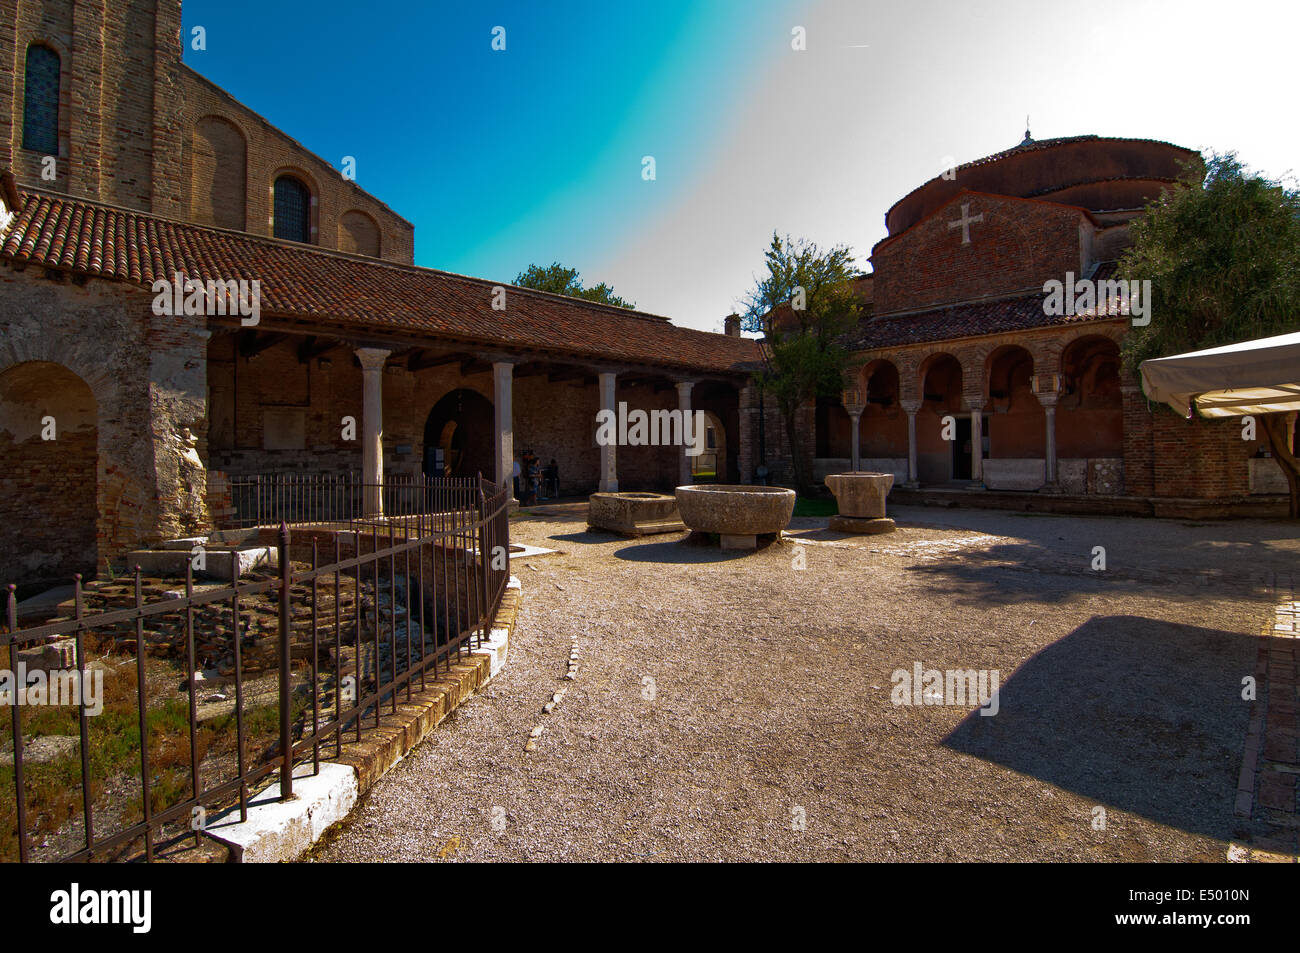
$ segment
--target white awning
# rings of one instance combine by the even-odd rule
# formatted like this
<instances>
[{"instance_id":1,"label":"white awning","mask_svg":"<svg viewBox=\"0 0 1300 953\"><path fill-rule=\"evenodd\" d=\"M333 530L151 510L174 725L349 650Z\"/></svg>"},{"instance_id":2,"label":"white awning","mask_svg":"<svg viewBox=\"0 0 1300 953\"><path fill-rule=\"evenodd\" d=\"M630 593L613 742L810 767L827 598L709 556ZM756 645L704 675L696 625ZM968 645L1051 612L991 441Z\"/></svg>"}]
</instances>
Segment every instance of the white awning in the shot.
<instances>
[{"instance_id":1,"label":"white awning","mask_svg":"<svg viewBox=\"0 0 1300 953\"><path fill-rule=\"evenodd\" d=\"M1151 400L1165 403L1189 418L1194 410L1206 417L1232 417L1279 412L1300 411L1300 332L1144 361L1139 368L1144 391Z\"/></svg>"}]
</instances>

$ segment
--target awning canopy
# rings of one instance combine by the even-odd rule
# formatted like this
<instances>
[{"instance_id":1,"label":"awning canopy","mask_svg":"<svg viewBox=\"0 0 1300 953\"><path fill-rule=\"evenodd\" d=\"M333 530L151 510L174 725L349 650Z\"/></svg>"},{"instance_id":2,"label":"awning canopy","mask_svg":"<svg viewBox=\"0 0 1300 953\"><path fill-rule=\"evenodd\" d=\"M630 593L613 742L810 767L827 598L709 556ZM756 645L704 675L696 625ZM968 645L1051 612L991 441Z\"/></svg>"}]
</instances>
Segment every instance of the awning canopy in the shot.
<instances>
[{"instance_id":1,"label":"awning canopy","mask_svg":"<svg viewBox=\"0 0 1300 953\"><path fill-rule=\"evenodd\" d=\"M1151 400L1166 403L1179 413L1191 417L1194 410L1206 417L1232 417L1279 412L1300 411L1300 332L1144 361L1139 367L1145 393Z\"/></svg>"}]
</instances>

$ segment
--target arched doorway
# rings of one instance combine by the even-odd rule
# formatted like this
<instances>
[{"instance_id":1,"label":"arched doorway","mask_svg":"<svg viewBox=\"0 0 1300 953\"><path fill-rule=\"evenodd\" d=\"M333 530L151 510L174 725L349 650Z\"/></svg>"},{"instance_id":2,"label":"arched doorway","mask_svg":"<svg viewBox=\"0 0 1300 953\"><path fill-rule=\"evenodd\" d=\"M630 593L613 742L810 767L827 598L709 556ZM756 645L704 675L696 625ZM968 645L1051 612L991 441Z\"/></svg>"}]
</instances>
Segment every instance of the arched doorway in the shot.
<instances>
[{"instance_id":1,"label":"arched doorway","mask_svg":"<svg viewBox=\"0 0 1300 953\"><path fill-rule=\"evenodd\" d=\"M739 416L739 397L736 388L729 383L717 382L701 382L693 388L691 398L692 409L705 411L708 426L712 429L715 446L711 448L706 447L705 454L716 460L715 481L721 483L733 483L739 480Z\"/></svg>"},{"instance_id":2,"label":"arched doorway","mask_svg":"<svg viewBox=\"0 0 1300 953\"><path fill-rule=\"evenodd\" d=\"M33 360L0 371L0 457L5 463L0 475L0 583L32 584L68 581L78 571L93 577L97 567L97 403L88 385L78 376L60 364Z\"/></svg>"},{"instance_id":3,"label":"arched doorway","mask_svg":"<svg viewBox=\"0 0 1300 953\"><path fill-rule=\"evenodd\" d=\"M970 451L970 424L968 416L962 413L962 369L959 361L951 354L939 353L928 358L920 369L922 406L917 415L917 442L918 478L921 483L938 484L971 478ZM955 439L945 440L943 420L945 416L954 416Z\"/></svg>"},{"instance_id":4,"label":"arched doorway","mask_svg":"<svg viewBox=\"0 0 1300 953\"><path fill-rule=\"evenodd\" d=\"M1118 345L1108 337L1088 336L1072 342L1062 354L1061 369L1063 387L1057 410L1057 436L1058 458L1121 458L1123 454L1123 404L1120 382L1121 357Z\"/></svg>"},{"instance_id":5,"label":"arched doorway","mask_svg":"<svg viewBox=\"0 0 1300 953\"><path fill-rule=\"evenodd\" d=\"M721 419L713 411L703 410L705 429L702 451L699 455L689 458L692 471L692 480L696 483L714 483L725 482L727 475L727 448L726 429Z\"/></svg>"},{"instance_id":6,"label":"arched doorway","mask_svg":"<svg viewBox=\"0 0 1300 953\"><path fill-rule=\"evenodd\" d=\"M1034 362L1031 354L1023 347L1009 345L997 349L990 355L987 366L987 389L988 401L985 412L988 417L989 459L1044 459L1046 435L1044 408L1033 391Z\"/></svg>"},{"instance_id":7,"label":"arched doorway","mask_svg":"<svg viewBox=\"0 0 1300 953\"><path fill-rule=\"evenodd\" d=\"M478 392L463 388L449 392L435 404L427 419L424 436L423 471L426 476L435 477L450 476L471 477L481 473L490 477L496 471L493 447L495 422L493 404Z\"/></svg>"},{"instance_id":8,"label":"arched doorway","mask_svg":"<svg viewBox=\"0 0 1300 953\"><path fill-rule=\"evenodd\" d=\"M860 421L860 457L862 461L874 461L870 464L862 463L865 468L906 474L908 453L908 432L907 417L900 404L900 382L897 368L890 360L878 359L864 367L860 377L864 399L864 406Z\"/></svg>"}]
</instances>

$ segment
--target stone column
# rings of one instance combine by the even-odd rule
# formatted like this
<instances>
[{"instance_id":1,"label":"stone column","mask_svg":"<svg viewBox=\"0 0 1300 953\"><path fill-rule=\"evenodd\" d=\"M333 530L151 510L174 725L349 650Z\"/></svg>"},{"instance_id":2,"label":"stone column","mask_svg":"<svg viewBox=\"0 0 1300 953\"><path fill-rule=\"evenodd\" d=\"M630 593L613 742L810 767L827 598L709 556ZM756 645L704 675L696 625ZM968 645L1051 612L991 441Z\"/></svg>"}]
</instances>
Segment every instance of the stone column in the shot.
<instances>
[{"instance_id":1,"label":"stone column","mask_svg":"<svg viewBox=\"0 0 1300 953\"><path fill-rule=\"evenodd\" d=\"M1056 487L1058 480L1057 474L1056 421L1055 414L1058 397L1057 393L1039 393L1038 397L1043 406L1045 414L1046 435L1045 454L1045 474L1047 487Z\"/></svg>"},{"instance_id":2,"label":"stone column","mask_svg":"<svg viewBox=\"0 0 1300 953\"><path fill-rule=\"evenodd\" d=\"M385 363L392 351L378 348L358 348L355 353L361 365L363 374L362 468L363 496L363 516L382 516L383 451L382 443L383 412L382 407L383 375Z\"/></svg>"},{"instance_id":3,"label":"stone column","mask_svg":"<svg viewBox=\"0 0 1300 953\"><path fill-rule=\"evenodd\" d=\"M919 488L916 417L918 412L922 405L922 400L904 400L899 403L906 413L908 418L908 473L907 488Z\"/></svg>"},{"instance_id":4,"label":"stone column","mask_svg":"<svg viewBox=\"0 0 1300 953\"><path fill-rule=\"evenodd\" d=\"M676 384L678 399L678 404L682 417L682 426L683 444L679 452L679 485L689 485L693 483L692 464L692 458L686 452L688 448L687 436L694 440L704 441L704 434L695 434L692 425L691 393L693 386L693 381L681 381Z\"/></svg>"},{"instance_id":5,"label":"stone column","mask_svg":"<svg viewBox=\"0 0 1300 953\"><path fill-rule=\"evenodd\" d=\"M599 492L618 492L617 465L616 439L600 447L601 460ZM616 374L611 372L602 372L598 375L601 409L611 411L617 418L616 390L615 386Z\"/></svg>"},{"instance_id":6,"label":"stone column","mask_svg":"<svg viewBox=\"0 0 1300 953\"><path fill-rule=\"evenodd\" d=\"M969 402L971 413L971 430L972 442L971 455L972 459L971 466L972 479L978 482L982 481L982 412L985 402L981 400Z\"/></svg>"},{"instance_id":7,"label":"stone column","mask_svg":"<svg viewBox=\"0 0 1300 953\"><path fill-rule=\"evenodd\" d=\"M861 412L850 414L851 422L851 472L857 472L860 468L860 426Z\"/></svg>"},{"instance_id":8,"label":"stone column","mask_svg":"<svg viewBox=\"0 0 1300 953\"><path fill-rule=\"evenodd\" d=\"M493 362L494 391L494 454L495 472L494 479L497 485L509 488L509 495L513 501L513 468L514 460L513 445L512 378L513 364L509 362Z\"/></svg>"}]
</instances>

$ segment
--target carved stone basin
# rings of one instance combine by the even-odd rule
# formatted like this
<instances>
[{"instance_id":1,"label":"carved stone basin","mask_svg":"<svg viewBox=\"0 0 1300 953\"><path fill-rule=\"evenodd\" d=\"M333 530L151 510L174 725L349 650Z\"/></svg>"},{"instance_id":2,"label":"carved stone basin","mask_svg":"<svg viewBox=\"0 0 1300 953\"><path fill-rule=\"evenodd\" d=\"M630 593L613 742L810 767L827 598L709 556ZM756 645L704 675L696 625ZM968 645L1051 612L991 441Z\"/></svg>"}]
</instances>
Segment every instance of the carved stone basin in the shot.
<instances>
[{"instance_id":1,"label":"carved stone basin","mask_svg":"<svg viewBox=\"0 0 1300 953\"><path fill-rule=\"evenodd\" d=\"M678 513L676 498L671 495L647 492L599 492L589 496L588 528L605 530L631 536L638 536L682 531L686 528Z\"/></svg>"},{"instance_id":2,"label":"carved stone basin","mask_svg":"<svg viewBox=\"0 0 1300 953\"><path fill-rule=\"evenodd\" d=\"M789 523L795 503L795 491L778 487L742 485L697 485L677 487L676 492L677 503L683 522L694 531L720 535L723 548L756 549L758 536L777 534Z\"/></svg>"},{"instance_id":3,"label":"carved stone basin","mask_svg":"<svg viewBox=\"0 0 1300 953\"><path fill-rule=\"evenodd\" d=\"M840 514L830 519L830 529L838 532L871 534L892 532L895 528L894 521L886 517L886 498L894 482L894 475L890 473L864 472L850 472L827 475L825 483L835 496Z\"/></svg>"}]
</instances>

